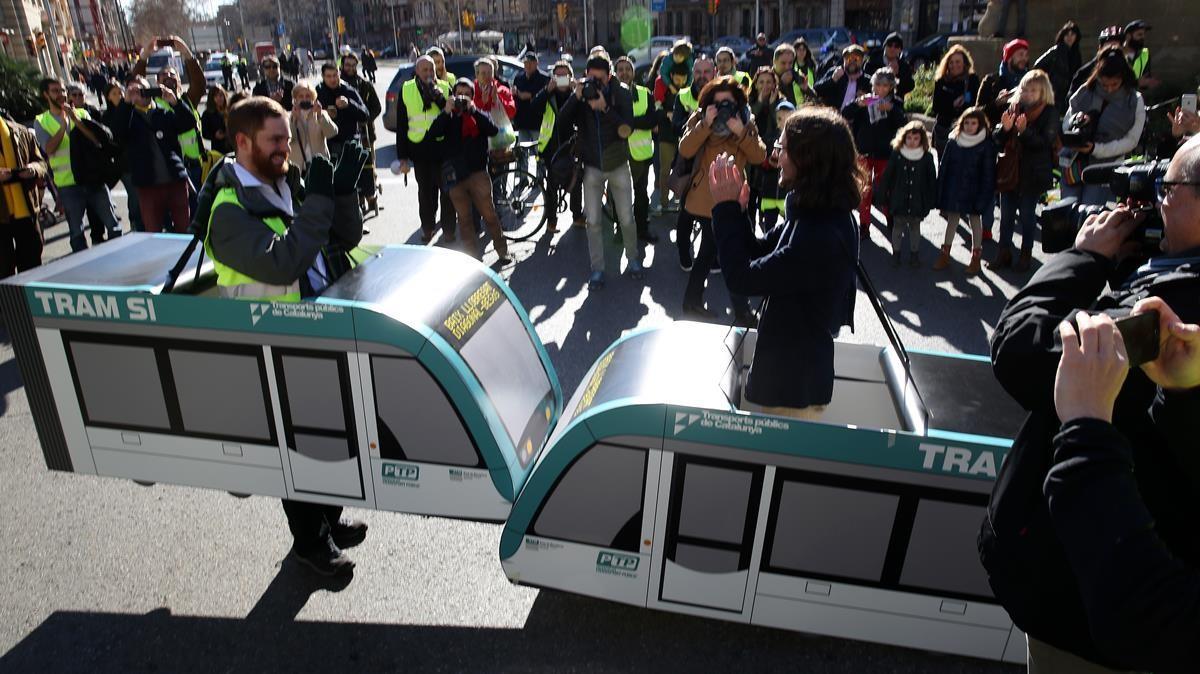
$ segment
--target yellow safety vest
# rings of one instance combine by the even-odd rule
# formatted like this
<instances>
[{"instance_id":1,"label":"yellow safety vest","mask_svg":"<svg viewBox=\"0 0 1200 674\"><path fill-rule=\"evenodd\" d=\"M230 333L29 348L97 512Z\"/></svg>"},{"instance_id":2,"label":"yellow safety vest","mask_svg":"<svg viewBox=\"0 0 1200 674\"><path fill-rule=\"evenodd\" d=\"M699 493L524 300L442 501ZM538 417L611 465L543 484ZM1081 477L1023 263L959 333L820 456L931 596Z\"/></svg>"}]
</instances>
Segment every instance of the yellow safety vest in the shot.
<instances>
[{"instance_id":1,"label":"yellow safety vest","mask_svg":"<svg viewBox=\"0 0 1200 674\"><path fill-rule=\"evenodd\" d=\"M188 159L192 159L198 161L202 160L199 136L194 125L191 130L179 134L178 138L183 156ZM173 110L166 100L158 97L155 102L164 109ZM200 117L195 108L188 105L198 126L200 122Z\"/></svg>"},{"instance_id":2,"label":"yellow safety vest","mask_svg":"<svg viewBox=\"0 0 1200 674\"><path fill-rule=\"evenodd\" d=\"M1131 66L1136 78L1141 78L1145 69L1148 65L1150 53L1148 48L1143 47L1132 62Z\"/></svg>"},{"instance_id":3,"label":"yellow safety vest","mask_svg":"<svg viewBox=\"0 0 1200 674\"><path fill-rule=\"evenodd\" d=\"M760 207L760 211L778 211L782 213L784 209L784 205L786 200L782 198L778 199L764 198L761 199Z\"/></svg>"},{"instance_id":4,"label":"yellow safety vest","mask_svg":"<svg viewBox=\"0 0 1200 674\"><path fill-rule=\"evenodd\" d=\"M402 101L404 105L408 122L407 139L413 143L421 143L424 139L433 122L442 110L434 106L426 108L415 79L410 79L402 86ZM435 83L446 97L450 95L449 87L443 80L435 80Z\"/></svg>"},{"instance_id":5,"label":"yellow safety vest","mask_svg":"<svg viewBox=\"0 0 1200 674\"><path fill-rule=\"evenodd\" d=\"M260 282L222 263L213 253L209 240L212 229L212 220L221 204L232 204L243 209L234 187L225 187L218 191L213 203L204 243L206 253L213 262L217 275L217 286L222 297L235 299L285 302L299 302L301 298L299 279L287 286L273 285ZM277 235L285 235L288 227L279 216L273 216L260 220Z\"/></svg>"},{"instance_id":6,"label":"yellow safety vest","mask_svg":"<svg viewBox=\"0 0 1200 674\"><path fill-rule=\"evenodd\" d=\"M748 91L751 86L751 79L748 73L741 71L735 69L731 75L736 82Z\"/></svg>"},{"instance_id":7,"label":"yellow safety vest","mask_svg":"<svg viewBox=\"0 0 1200 674\"><path fill-rule=\"evenodd\" d=\"M628 139L629 150L631 159L638 161L645 161L650 159L653 154L654 144L651 129L639 129L632 132ZM650 91L641 85L634 85L634 93L633 114L635 119L645 114L649 107L650 97Z\"/></svg>"},{"instance_id":8,"label":"yellow safety vest","mask_svg":"<svg viewBox=\"0 0 1200 674\"><path fill-rule=\"evenodd\" d=\"M538 150L539 154L543 153L553 136L556 118L556 113L554 108L548 100L545 108L539 134Z\"/></svg>"},{"instance_id":9,"label":"yellow safety vest","mask_svg":"<svg viewBox=\"0 0 1200 674\"><path fill-rule=\"evenodd\" d=\"M52 170L54 184L59 188L69 187L76 184L71 166L70 155L70 133L68 130L63 136L57 150L49 156L49 164ZM36 120L45 131L52 136L56 134L61 127L60 122L48 110L36 116ZM90 115L84 110L75 109L77 119L90 119Z\"/></svg>"},{"instance_id":10,"label":"yellow safety vest","mask_svg":"<svg viewBox=\"0 0 1200 674\"><path fill-rule=\"evenodd\" d=\"M692 92L691 86L679 92L678 98L687 113L693 113L698 107L698 101Z\"/></svg>"}]
</instances>

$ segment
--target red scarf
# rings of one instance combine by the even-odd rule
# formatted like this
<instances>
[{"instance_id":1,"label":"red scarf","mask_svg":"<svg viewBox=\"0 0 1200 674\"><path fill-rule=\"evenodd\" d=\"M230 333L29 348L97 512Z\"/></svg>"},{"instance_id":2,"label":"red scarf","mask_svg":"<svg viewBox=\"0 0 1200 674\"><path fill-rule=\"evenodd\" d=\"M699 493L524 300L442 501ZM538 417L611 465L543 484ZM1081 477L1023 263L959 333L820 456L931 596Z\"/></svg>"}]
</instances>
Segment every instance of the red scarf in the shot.
<instances>
[{"instance_id":1,"label":"red scarf","mask_svg":"<svg viewBox=\"0 0 1200 674\"><path fill-rule=\"evenodd\" d=\"M479 134L478 126L474 118L474 115L469 112L462 113L462 130L461 135L463 139L474 138L478 136Z\"/></svg>"}]
</instances>

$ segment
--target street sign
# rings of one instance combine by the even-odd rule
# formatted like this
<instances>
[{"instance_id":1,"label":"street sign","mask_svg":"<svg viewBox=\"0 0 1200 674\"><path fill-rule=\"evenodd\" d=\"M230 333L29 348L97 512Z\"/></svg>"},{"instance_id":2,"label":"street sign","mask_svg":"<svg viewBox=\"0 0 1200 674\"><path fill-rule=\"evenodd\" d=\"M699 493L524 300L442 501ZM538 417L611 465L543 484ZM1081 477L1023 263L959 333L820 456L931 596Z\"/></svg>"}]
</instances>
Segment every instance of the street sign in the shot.
<instances>
[{"instance_id":1,"label":"street sign","mask_svg":"<svg viewBox=\"0 0 1200 674\"><path fill-rule=\"evenodd\" d=\"M277 35L281 37L286 34L285 26L284 22L280 21L277 26Z\"/></svg>"},{"instance_id":2,"label":"street sign","mask_svg":"<svg viewBox=\"0 0 1200 674\"><path fill-rule=\"evenodd\" d=\"M651 0L651 11L656 13L665 11L666 0Z\"/></svg>"}]
</instances>

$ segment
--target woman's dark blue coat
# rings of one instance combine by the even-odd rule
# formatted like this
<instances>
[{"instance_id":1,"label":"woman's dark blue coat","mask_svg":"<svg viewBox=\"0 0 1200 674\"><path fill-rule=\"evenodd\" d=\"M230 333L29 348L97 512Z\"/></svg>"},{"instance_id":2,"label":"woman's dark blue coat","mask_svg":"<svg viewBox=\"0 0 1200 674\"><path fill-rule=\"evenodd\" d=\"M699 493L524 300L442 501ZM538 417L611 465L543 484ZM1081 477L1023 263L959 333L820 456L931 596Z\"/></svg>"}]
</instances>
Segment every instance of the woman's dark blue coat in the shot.
<instances>
[{"instance_id":1,"label":"woman's dark blue coat","mask_svg":"<svg viewBox=\"0 0 1200 674\"><path fill-rule=\"evenodd\" d=\"M949 140L942 155L939 170L937 208L942 211L963 214L982 214L993 205L995 193L996 153L995 145L989 136L973 147L963 148L953 139Z\"/></svg>"}]
</instances>

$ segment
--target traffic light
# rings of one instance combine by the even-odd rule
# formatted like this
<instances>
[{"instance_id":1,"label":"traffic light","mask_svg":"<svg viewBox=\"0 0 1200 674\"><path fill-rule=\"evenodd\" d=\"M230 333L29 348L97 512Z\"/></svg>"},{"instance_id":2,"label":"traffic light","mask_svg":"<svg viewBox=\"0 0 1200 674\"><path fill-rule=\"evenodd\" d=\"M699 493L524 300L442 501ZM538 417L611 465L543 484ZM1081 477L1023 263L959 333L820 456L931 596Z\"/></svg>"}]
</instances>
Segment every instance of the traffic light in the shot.
<instances>
[{"instance_id":1,"label":"traffic light","mask_svg":"<svg viewBox=\"0 0 1200 674\"><path fill-rule=\"evenodd\" d=\"M336 25L337 31L339 35L344 35L346 31L346 27L345 20L344 16L338 16L336 19Z\"/></svg>"},{"instance_id":2,"label":"traffic light","mask_svg":"<svg viewBox=\"0 0 1200 674\"><path fill-rule=\"evenodd\" d=\"M565 22L567 18L568 12L568 4L564 2L560 2L557 6L557 12L558 18L560 22Z\"/></svg>"},{"instance_id":3,"label":"traffic light","mask_svg":"<svg viewBox=\"0 0 1200 674\"><path fill-rule=\"evenodd\" d=\"M707 0L708 8L708 12L710 15L714 15L718 12L719 4L720 0Z\"/></svg>"}]
</instances>

